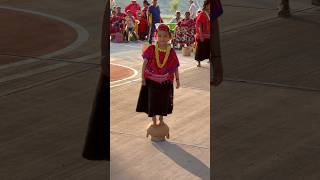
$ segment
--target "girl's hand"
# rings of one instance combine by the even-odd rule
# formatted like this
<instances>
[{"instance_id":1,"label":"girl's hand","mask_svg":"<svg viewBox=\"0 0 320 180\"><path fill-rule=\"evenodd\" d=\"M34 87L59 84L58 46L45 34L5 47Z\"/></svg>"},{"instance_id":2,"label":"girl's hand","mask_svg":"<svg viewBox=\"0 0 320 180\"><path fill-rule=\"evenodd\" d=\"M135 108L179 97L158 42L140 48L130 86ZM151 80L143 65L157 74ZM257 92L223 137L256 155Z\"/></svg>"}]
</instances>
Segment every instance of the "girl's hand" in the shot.
<instances>
[{"instance_id":1,"label":"girl's hand","mask_svg":"<svg viewBox=\"0 0 320 180\"><path fill-rule=\"evenodd\" d=\"M180 86L180 81L178 80L176 80L176 88L177 90Z\"/></svg>"}]
</instances>

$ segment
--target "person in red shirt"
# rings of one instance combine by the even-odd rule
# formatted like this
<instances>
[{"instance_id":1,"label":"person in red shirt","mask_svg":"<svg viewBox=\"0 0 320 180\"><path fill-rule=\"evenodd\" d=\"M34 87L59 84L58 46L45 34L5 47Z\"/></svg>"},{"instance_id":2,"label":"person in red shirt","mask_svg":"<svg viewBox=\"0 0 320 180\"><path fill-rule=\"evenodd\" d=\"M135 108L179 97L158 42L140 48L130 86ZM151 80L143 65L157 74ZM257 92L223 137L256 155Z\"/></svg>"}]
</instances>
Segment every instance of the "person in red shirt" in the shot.
<instances>
[{"instance_id":1,"label":"person in red shirt","mask_svg":"<svg viewBox=\"0 0 320 180\"><path fill-rule=\"evenodd\" d=\"M125 11L126 13L129 9L130 10L132 14L136 19L136 14L137 10L141 10L140 5L135 1L137 0L131 0L131 2L125 7Z\"/></svg>"},{"instance_id":2,"label":"person in red shirt","mask_svg":"<svg viewBox=\"0 0 320 180\"><path fill-rule=\"evenodd\" d=\"M116 15L120 18L122 19L126 17L126 14L122 12L121 11L121 7L117 6L119 7L116 7Z\"/></svg>"},{"instance_id":3,"label":"person in red shirt","mask_svg":"<svg viewBox=\"0 0 320 180\"><path fill-rule=\"evenodd\" d=\"M149 31L147 18L145 14L146 13L139 13L141 14L137 14L139 22L138 33L140 41L141 40L146 40L146 36L147 36Z\"/></svg>"},{"instance_id":4,"label":"person in red shirt","mask_svg":"<svg viewBox=\"0 0 320 180\"><path fill-rule=\"evenodd\" d=\"M150 3L146 0L144 0L143 3L143 7L142 11L147 11L149 6L150 6Z\"/></svg>"},{"instance_id":5,"label":"person in red shirt","mask_svg":"<svg viewBox=\"0 0 320 180\"><path fill-rule=\"evenodd\" d=\"M119 32L119 25L118 27L117 23L120 19L118 17L116 13L116 11L112 10L112 16L110 18L110 35L115 34L113 33Z\"/></svg>"},{"instance_id":6,"label":"person in red shirt","mask_svg":"<svg viewBox=\"0 0 320 180\"><path fill-rule=\"evenodd\" d=\"M210 15L209 17L210 11L210 0L205 0L203 6L202 10L199 14L196 19L196 42L197 46L195 56L195 60L198 61L198 67L201 67L201 63L200 62L206 59L210 59Z\"/></svg>"}]
</instances>

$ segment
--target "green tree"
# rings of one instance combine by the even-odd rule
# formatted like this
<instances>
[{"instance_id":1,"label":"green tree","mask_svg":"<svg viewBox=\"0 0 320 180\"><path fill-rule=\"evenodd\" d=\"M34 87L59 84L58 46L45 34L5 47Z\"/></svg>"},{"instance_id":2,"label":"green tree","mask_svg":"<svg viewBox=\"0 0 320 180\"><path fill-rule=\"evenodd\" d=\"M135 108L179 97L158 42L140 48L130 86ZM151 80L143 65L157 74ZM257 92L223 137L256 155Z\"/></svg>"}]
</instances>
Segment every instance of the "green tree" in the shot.
<instances>
[{"instance_id":1,"label":"green tree","mask_svg":"<svg viewBox=\"0 0 320 180\"><path fill-rule=\"evenodd\" d=\"M180 0L171 0L170 7L171 5L171 9L174 13L178 10L179 6Z\"/></svg>"}]
</instances>

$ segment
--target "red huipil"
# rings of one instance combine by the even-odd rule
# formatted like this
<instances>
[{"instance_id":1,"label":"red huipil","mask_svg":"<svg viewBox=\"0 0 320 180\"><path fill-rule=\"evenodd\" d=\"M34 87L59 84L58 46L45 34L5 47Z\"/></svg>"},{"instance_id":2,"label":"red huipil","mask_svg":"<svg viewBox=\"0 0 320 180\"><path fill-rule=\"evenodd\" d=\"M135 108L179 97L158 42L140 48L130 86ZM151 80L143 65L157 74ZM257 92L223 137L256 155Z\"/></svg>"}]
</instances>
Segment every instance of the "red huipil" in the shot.
<instances>
[{"instance_id":1,"label":"red huipil","mask_svg":"<svg viewBox=\"0 0 320 180\"><path fill-rule=\"evenodd\" d=\"M146 18L142 18L138 20L140 21L139 25L139 32L141 33L148 32L148 22Z\"/></svg>"},{"instance_id":2,"label":"red huipil","mask_svg":"<svg viewBox=\"0 0 320 180\"><path fill-rule=\"evenodd\" d=\"M208 14L204 11L201 11L197 17L196 20L196 39L198 40L200 39L199 30L199 24L203 25L202 26L202 30L203 38L206 39L210 39L210 18Z\"/></svg>"},{"instance_id":3,"label":"red huipil","mask_svg":"<svg viewBox=\"0 0 320 180\"><path fill-rule=\"evenodd\" d=\"M131 11L133 16L136 18L136 12L137 10L141 10L140 5L138 3L134 4L131 3L129 4L125 7L125 10L126 14L129 9Z\"/></svg>"},{"instance_id":4,"label":"red huipil","mask_svg":"<svg viewBox=\"0 0 320 180\"><path fill-rule=\"evenodd\" d=\"M146 69L144 73L144 77L147 79L150 79L160 83L167 80L173 82L174 78L174 74L177 69L179 66L179 61L176 54L175 50L172 48L170 49L170 53L167 61L163 68L160 68L157 66L155 50L155 45L150 45L144 52L142 55L143 59L147 60ZM165 52L159 52L159 60L162 65L165 56Z\"/></svg>"},{"instance_id":5,"label":"red huipil","mask_svg":"<svg viewBox=\"0 0 320 180\"><path fill-rule=\"evenodd\" d=\"M114 33L119 32L120 28L120 25L116 25L116 21L117 23L120 19L117 17L110 17L110 33Z\"/></svg>"},{"instance_id":6,"label":"red huipil","mask_svg":"<svg viewBox=\"0 0 320 180\"><path fill-rule=\"evenodd\" d=\"M126 17L126 14L121 12L116 14L118 18L122 19Z\"/></svg>"}]
</instances>

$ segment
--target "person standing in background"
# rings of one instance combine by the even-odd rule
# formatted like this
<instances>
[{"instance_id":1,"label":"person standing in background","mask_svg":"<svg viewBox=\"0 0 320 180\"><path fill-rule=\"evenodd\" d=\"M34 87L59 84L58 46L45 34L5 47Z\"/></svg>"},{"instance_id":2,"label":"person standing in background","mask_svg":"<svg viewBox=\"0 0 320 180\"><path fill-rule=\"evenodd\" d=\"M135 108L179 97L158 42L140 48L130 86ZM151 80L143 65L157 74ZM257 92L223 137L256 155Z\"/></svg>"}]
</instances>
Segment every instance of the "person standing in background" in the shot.
<instances>
[{"instance_id":1,"label":"person standing in background","mask_svg":"<svg viewBox=\"0 0 320 180\"><path fill-rule=\"evenodd\" d=\"M138 29L138 33L139 39L144 41L144 39L145 41L148 34L148 23L145 13L141 13L140 16L137 14L139 22L138 27L139 25Z\"/></svg>"},{"instance_id":2,"label":"person standing in background","mask_svg":"<svg viewBox=\"0 0 320 180\"><path fill-rule=\"evenodd\" d=\"M143 7L142 11L147 11L149 6L150 6L150 3L146 0L144 0L143 3Z\"/></svg>"},{"instance_id":3,"label":"person standing in background","mask_svg":"<svg viewBox=\"0 0 320 180\"><path fill-rule=\"evenodd\" d=\"M152 44L155 30L155 24L160 23L161 21L160 13L160 9L157 3L157 0L152 0L152 5L149 6L147 13L148 17L149 31L148 40L149 44Z\"/></svg>"},{"instance_id":4,"label":"person standing in background","mask_svg":"<svg viewBox=\"0 0 320 180\"><path fill-rule=\"evenodd\" d=\"M205 0L203 6L202 10L199 14L196 19L196 47L197 45L195 56L195 60L199 62L198 63L197 67L201 67L201 61L205 60L206 59L210 59L210 15L209 17L210 11L210 0Z\"/></svg>"},{"instance_id":5,"label":"person standing in background","mask_svg":"<svg viewBox=\"0 0 320 180\"><path fill-rule=\"evenodd\" d=\"M126 14L129 9L134 17L135 19L136 17L136 12L139 10L141 10L140 5L135 1L137 0L131 0L131 1L125 8L125 12Z\"/></svg>"},{"instance_id":6,"label":"person standing in background","mask_svg":"<svg viewBox=\"0 0 320 180\"><path fill-rule=\"evenodd\" d=\"M191 19L195 20L197 15L197 9L198 9L194 2L192 1L194 0L189 0L190 6L189 8L190 16Z\"/></svg>"}]
</instances>

